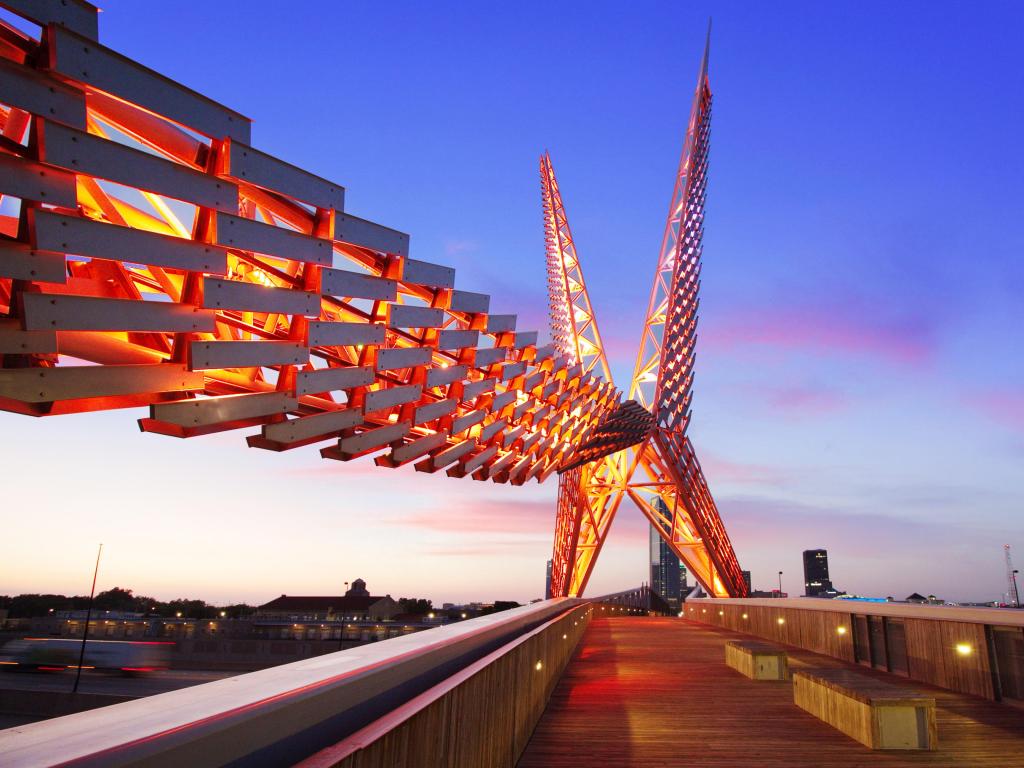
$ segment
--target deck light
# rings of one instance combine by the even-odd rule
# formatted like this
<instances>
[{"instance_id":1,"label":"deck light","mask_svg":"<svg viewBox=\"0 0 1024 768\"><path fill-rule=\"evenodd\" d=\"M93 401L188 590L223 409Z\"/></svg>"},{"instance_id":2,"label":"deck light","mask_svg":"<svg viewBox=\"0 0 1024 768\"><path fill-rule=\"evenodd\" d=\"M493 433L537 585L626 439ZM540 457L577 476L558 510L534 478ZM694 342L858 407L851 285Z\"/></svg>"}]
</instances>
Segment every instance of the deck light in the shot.
<instances>
[{"instance_id":1,"label":"deck light","mask_svg":"<svg viewBox=\"0 0 1024 768\"><path fill-rule=\"evenodd\" d=\"M838 635L845 635L847 631L846 627L844 626L838 626L836 631Z\"/></svg>"},{"instance_id":2,"label":"deck light","mask_svg":"<svg viewBox=\"0 0 1024 768\"><path fill-rule=\"evenodd\" d=\"M741 618L745 620L748 619L748 615L747 613L743 613Z\"/></svg>"},{"instance_id":3,"label":"deck light","mask_svg":"<svg viewBox=\"0 0 1024 768\"><path fill-rule=\"evenodd\" d=\"M535 665L535 670L539 671L542 670L542 661L538 660Z\"/></svg>"},{"instance_id":4,"label":"deck light","mask_svg":"<svg viewBox=\"0 0 1024 768\"><path fill-rule=\"evenodd\" d=\"M956 651L959 655L964 656L970 656L973 650L971 645L967 643L957 643L956 646Z\"/></svg>"},{"instance_id":5,"label":"deck light","mask_svg":"<svg viewBox=\"0 0 1024 768\"><path fill-rule=\"evenodd\" d=\"M779 625L783 625L785 623L785 619L781 617L780 616L777 620L777 622Z\"/></svg>"},{"instance_id":6,"label":"deck light","mask_svg":"<svg viewBox=\"0 0 1024 768\"><path fill-rule=\"evenodd\" d=\"M724 615L724 611L722 610L720 610L719 613L720 616L722 616Z\"/></svg>"}]
</instances>

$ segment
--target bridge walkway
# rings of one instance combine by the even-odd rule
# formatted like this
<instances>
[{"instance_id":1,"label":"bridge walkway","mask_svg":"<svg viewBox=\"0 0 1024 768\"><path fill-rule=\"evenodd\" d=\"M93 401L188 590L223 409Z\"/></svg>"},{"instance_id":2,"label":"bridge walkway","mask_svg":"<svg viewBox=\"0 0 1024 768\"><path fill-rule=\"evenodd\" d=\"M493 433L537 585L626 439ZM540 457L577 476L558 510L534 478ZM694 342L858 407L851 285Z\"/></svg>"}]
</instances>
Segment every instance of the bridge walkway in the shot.
<instances>
[{"instance_id":1,"label":"bridge walkway","mask_svg":"<svg viewBox=\"0 0 1024 768\"><path fill-rule=\"evenodd\" d=\"M519 768L670 766L781 768L798 765L843 768L847 766L923 766L1024 768L1024 709L942 690L912 680L906 684L935 695L940 746L936 752L873 752L793 705L791 683L756 682L743 677L724 664L724 642L742 635L682 619L638 617L593 620L554 693L520 761ZM792 648L790 668L843 666L843 662ZM891 675L863 670L890 680Z\"/></svg>"}]
</instances>

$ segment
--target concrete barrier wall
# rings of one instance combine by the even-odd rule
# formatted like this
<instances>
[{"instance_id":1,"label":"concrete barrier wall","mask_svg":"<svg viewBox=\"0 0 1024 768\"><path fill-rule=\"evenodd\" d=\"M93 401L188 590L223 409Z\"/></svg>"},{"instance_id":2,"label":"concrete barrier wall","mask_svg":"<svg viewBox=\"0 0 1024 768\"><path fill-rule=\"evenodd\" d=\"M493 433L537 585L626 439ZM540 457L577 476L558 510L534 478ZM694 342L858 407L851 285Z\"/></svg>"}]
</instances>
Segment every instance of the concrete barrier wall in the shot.
<instances>
[{"instance_id":1,"label":"concrete barrier wall","mask_svg":"<svg viewBox=\"0 0 1024 768\"><path fill-rule=\"evenodd\" d=\"M297 768L389 768L400 765L404 768L455 768L468 765L477 768L513 768L520 757L556 685L592 617L593 607L587 604L572 609L506 645L349 738L298 764Z\"/></svg>"},{"instance_id":2,"label":"concrete barrier wall","mask_svg":"<svg viewBox=\"0 0 1024 768\"><path fill-rule=\"evenodd\" d=\"M15 715L38 718L50 718L99 708L132 700L135 697L92 693L72 693L65 691L35 691L12 689L0 689L0 713L7 715Z\"/></svg>"}]
</instances>

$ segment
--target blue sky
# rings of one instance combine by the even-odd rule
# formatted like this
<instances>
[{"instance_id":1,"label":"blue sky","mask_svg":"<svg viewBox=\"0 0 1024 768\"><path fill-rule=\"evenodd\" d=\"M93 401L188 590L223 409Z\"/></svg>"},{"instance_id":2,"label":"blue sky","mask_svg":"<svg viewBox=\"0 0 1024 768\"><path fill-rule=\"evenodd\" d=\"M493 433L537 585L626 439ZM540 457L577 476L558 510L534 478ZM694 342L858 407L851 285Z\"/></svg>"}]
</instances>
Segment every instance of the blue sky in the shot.
<instances>
[{"instance_id":1,"label":"blue sky","mask_svg":"<svg viewBox=\"0 0 1024 768\"><path fill-rule=\"evenodd\" d=\"M801 549L827 546L836 585L865 594L933 593L952 599L994 599L1005 590L1001 546L1012 544L1024 565L1024 362L1023 357L1024 53L1024 11L1017 3L514 3L143 3L109 0L101 17L101 42L254 118L254 145L347 186L348 210L412 234L412 256L456 266L458 286L493 294L492 310L520 313L520 328L545 328L546 302L537 161L550 149L618 383L628 384L709 15L714 17L710 74L715 101L692 436L741 560L757 587L769 588L781 568L787 590L799 590ZM23 543L0 573L0 591L84 591L96 540L107 542L101 586L120 584L165 597L188 594L261 601L282 593L326 593L361 575L373 590L451 600L539 597L550 544L556 483L517 489L321 461L313 448L279 455L245 449L242 433L181 442L135 432L133 412L35 420L0 413L0 428L19 449L5 461L16 482L12 500L35 511L6 522ZM646 579L646 528L636 509L623 507L591 584L594 593L625 588Z\"/></svg>"}]
</instances>

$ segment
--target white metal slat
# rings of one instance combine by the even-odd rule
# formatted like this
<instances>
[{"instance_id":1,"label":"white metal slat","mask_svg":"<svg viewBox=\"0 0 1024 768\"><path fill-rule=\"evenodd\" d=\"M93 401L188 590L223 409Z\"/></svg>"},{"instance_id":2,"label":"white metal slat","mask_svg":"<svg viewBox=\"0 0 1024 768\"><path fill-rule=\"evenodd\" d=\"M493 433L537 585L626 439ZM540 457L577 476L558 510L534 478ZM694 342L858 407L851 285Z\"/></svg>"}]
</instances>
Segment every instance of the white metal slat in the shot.
<instances>
[{"instance_id":1,"label":"white metal slat","mask_svg":"<svg viewBox=\"0 0 1024 768\"><path fill-rule=\"evenodd\" d=\"M201 206L229 212L238 212L238 189L233 182L205 174L183 165L104 138L48 121L40 121L42 125L40 136L41 160L76 173L85 174Z\"/></svg>"}]
</instances>

